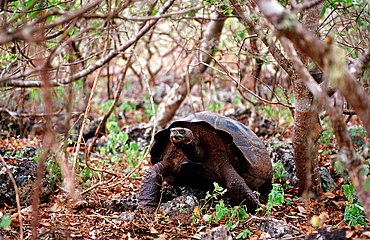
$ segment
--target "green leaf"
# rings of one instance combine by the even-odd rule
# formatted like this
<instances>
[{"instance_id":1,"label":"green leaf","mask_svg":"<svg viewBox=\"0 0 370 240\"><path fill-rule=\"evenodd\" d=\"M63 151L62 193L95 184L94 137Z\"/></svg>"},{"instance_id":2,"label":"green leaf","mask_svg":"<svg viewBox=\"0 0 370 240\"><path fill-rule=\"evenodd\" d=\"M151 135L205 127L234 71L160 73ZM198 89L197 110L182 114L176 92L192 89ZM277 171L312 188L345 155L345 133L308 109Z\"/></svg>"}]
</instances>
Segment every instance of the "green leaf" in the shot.
<instances>
[{"instance_id":1,"label":"green leaf","mask_svg":"<svg viewBox=\"0 0 370 240\"><path fill-rule=\"evenodd\" d=\"M156 15L158 13L158 9L154 9L151 13L152 16Z\"/></svg>"},{"instance_id":2,"label":"green leaf","mask_svg":"<svg viewBox=\"0 0 370 240\"><path fill-rule=\"evenodd\" d=\"M222 219L224 215L224 210L222 209L218 209L220 210L216 211L216 220L218 221Z\"/></svg>"},{"instance_id":3,"label":"green leaf","mask_svg":"<svg viewBox=\"0 0 370 240\"><path fill-rule=\"evenodd\" d=\"M240 239L240 238L244 239L248 237L250 235L254 233L250 231L251 230L245 229L240 233L239 234L236 238L236 239Z\"/></svg>"},{"instance_id":4,"label":"green leaf","mask_svg":"<svg viewBox=\"0 0 370 240\"><path fill-rule=\"evenodd\" d=\"M321 15L320 13L320 18L323 18L325 15L327 7L324 5L322 8Z\"/></svg>"},{"instance_id":5,"label":"green leaf","mask_svg":"<svg viewBox=\"0 0 370 240\"><path fill-rule=\"evenodd\" d=\"M88 168L86 168L85 173L84 171L83 175L85 178L90 178L91 174L91 170Z\"/></svg>"},{"instance_id":6,"label":"green leaf","mask_svg":"<svg viewBox=\"0 0 370 240\"><path fill-rule=\"evenodd\" d=\"M0 223L0 225L4 230L8 228L10 225L12 221L11 217L8 215L4 215L2 218L2 219Z\"/></svg>"},{"instance_id":7,"label":"green leaf","mask_svg":"<svg viewBox=\"0 0 370 240\"><path fill-rule=\"evenodd\" d=\"M130 145L130 149L135 150L133 151L137 151L139 147L137 143L135 142L131 142Z\"/></svg>"},{"instance_id":8,"label":"green leaf","mask_svg":"<svg viewBox=\"0 0 370 240\"><path fill-rule=\"evenodd\" d=\"M120 132L119 134L118 132L118 137L121 144L125 144L128 140L129 137L127 133L125 132ZM133 143L132 141L131 143Z\"/></svg>"},{"instance_id":9,"label":"green leaf","mask_svg":"<svg viewBox=\"0 0 370 240\"><path fill-rule=\"evenodd\" d=\"M364 186L364 190L366 190L370 189L370 179L369 178L365 181Z\"/></svg>"},{"instance_id":10,"label":"green leaf","mask_svg":"<svg viewBox=\"0 0 370 240\"><path fill-rule=\"evenodd\" d=\"M119 127L117 122L108 122L106 125L106 127L109 132L110 133L114 133L119 131Z\"/></svg>"},{"instance_id":11,"label":"green leaf","mask_svg":"<svg viewBox=\"0 0 370 240\"><path fill-rule=\"evenodd\" d=\"M353 199L353 198L352 194L355 193L354 188L355 187L351 184L345 184L343 187L343 191L345 196L349 199Z\"/></svg>"},{"instance_id":12,"label":"green leaf","mask_svg":"<svg viewBox=\"0 0 370 240\"><path fill-rule=\"evenodd\" d=\"M236 226L234 226L232 221L228 221L230 222L227 222L226 226L228 230L230 230L234 228Z\"/></svg>"}]
</instances>

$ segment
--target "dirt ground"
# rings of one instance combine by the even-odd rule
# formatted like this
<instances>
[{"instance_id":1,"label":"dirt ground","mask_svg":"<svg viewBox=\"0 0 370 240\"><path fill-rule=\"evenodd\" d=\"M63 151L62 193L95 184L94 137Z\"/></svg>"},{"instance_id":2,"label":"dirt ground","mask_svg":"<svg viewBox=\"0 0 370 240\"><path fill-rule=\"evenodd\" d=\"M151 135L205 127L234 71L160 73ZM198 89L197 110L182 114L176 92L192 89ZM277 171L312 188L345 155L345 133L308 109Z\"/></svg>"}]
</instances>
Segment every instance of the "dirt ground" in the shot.
<instances>
[{"instance_id":1,"label":"dirt ground","mask_svg":"<svg viewBox=\"0 0 370 240\"><path fill-rule=\"evenodd\" d=\"M192 239L207 239L203 236L211 229L218 226L227 224L227 219L222 219L217 222L210 222L203 216L208 215L213 216L217 214L215 209L211 207L197 208L192 212L173 218L159 214L155 214L141 218L135 222L123 220L125 214L117 209L118 199L134 199L140 187L141 175L126 178L126 173L119 176L111 178L107 174L100 179L96 178L92 188L83 187L83 182L79 182L76 200L71 200L62 187L57 187L47 201L40 204L38 232L39 239ZM343 193L343 178L333 175L336 185L334 190L326 193L315 199L304 199L298 196L298 191L296 187L286 189L284 195L285 203L281 206L273 208L268 217L265 208L253 215L248 214L245 218L234 222L233 228L229 231L232 239L273 239L266 229L260 227L262 222L273 222L285 225L291 232L289 239L370 239L370 230L361 226L348 227L343 219L347 200ZM6 230L0 228L0 239L20 239L20 223L18 219L19 214L16 207L3 204L0 212L11 216L13 222ZM0 148L4 151L15 153L29 147L37 148L41 147L41 140L17 139L0 140ZM23 229L24 239L31 239L31 222L34 214L31 206L22 206L20 211L23 221ZM147 157L136 171L138 173L143 173L147 167L149 159ZM117 164L114 170L123 174L128 165L122 164ZM331 165L329 157L321 159L321 165L330 169ZM70 152L75 150L71 147Z\"/></svg>"}]
</instances>

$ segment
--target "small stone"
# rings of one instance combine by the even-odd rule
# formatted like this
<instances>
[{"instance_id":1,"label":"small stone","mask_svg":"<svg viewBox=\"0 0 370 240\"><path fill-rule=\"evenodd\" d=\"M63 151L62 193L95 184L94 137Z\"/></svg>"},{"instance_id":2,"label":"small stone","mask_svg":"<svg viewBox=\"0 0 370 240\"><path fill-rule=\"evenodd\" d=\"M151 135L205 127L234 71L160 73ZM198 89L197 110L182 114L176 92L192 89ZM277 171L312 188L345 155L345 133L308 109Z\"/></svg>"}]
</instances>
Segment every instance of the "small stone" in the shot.
<instances>
[{"instance_id":1,"label":"small stone","mask_svg":"<svg viewBox=\"0 0 370 240\"><path fill-rule=\"evenodd\" d=\"M226 226L222 225L219 226L212 229L207 233L202 235L201 238L201 240L232 240L232 237L229 231L228 231Z\"/></svg>"},{"instance_id":2,"label":"small stone","mask_svg":"<svg viewBox=\"0 0 370 240\"><path fill-rule=\"evenodd\" d=\"M36 173L37 163L31 160L26 158L20 159L21 158L2 156L6 162L7 166L10 170L16 183L18 188L20 201L21 205L30 205L32 200L34 184L36 180ZM11 206L16 206L15 195L13 184L10 179L7 171L5 167L1 161L0 163L0 198L2 202L7 204ZM45 175L42 179L41 194L41 202L45 201L52 192L48 179L47 179Z\"/></svg>"},{"instance_id":3,"label":"small stone","mask_svg":"<svg viewBox=\"0 0 370 240\"><path fill-rule=\"evenodd\" d=\"M121 222L125 222L130 221L134 218L134 213L128 212L123 212L117 219L117 221Z\"/></svg>"},{"instance_id":4,"label":"small stone","mask_svg":"<svg viewBox=\"0 0 370 240\"><path fill-rule=\"evenodd\" d=\"M271 218L265 218L267 219L262 219L259 225L258 231L263 232L270 234L272 238L276 238L281 239L283 235L297 233L297 229L290 225L289 224L277 219Z\"/></svg>"},{"instance_id":5,"label":"small stone","mask_svg":"<svg viewBox=\"0 0 370 240\"><path fill-rule=\"evenodd\" d=\"M324 190L328 191L332 191L335 187L335 182L333 178L331 176L328 170L324 167L319 167L320 175L323 187L324 187Z\"/></svg>"},{"instance_id":6,"label":"small stone","mask_svg":"<svg viewBox=\"0 0 370 240\"><path fill-rule=\"evenodd\" d=\"M171 218L175 218L178 215L182 213L191 213L195 210L194 209L199 207L199 203L198 199L194 196L188 195L183 195L185 196L180 196L168 202L161 204L158 211Z\"/></svg>"}]
</instances>

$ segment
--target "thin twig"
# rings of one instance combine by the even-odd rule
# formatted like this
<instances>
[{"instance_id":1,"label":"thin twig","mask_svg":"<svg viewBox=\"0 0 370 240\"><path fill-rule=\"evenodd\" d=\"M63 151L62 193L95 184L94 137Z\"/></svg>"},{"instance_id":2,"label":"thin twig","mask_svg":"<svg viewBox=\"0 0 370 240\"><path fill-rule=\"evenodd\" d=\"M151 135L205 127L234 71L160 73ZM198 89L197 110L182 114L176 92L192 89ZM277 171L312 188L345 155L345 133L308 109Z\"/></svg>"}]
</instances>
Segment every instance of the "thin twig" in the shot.
<instances>
[{"instance_id":1,"label":"thin twig","mask_svg":"<svg viewBox=\"0 0 370 240\"><path fill-rule=\"evenodd\" d=\"M63 79L56 79L48 81L51 87L59 86L73 82L82 78L86 76L96 70L99 69L112 59L126 50L140 40L142 36L146 34L160 19L155 19L149 21L138 31L136 35L117 48L104 55L104 56L88 67L74 74L70 77ZM28 87L39 87L43 85L43 81L24 81L23 79L29 75L23 74L15 76L2 78L0 80L0 86L5 86ZM162 8L157 14L160 15L167 11L171 7L175 0L169 0L164 4Z\"/></svg>"},{"instance_id":2,"label":"thin twig","mask_svg":"<svg viewBox=\"0 0 370 240\"><path fill-rule=\"evenodd\" d=\"M121 183L122 182L134 173L139 167L145 159L149 152L150 151L148 149L142 158L138 163L133 170L132 170L122 179L118 182L111 186L114 186ZM156 19L146 25L142 28L138 34L137 39L138 40L139 40L141 36L145 34L153 26L154 26L158 19ZM150 90L149 83L146 81L150 97L152 108L154 115L154 119L156 119L156 117L153 97L151 92ZM159 14L163 13L173 4L174 0L167 2L160 11ZM155 129L156 121L155 122L153 128L151 142L149 148L150 150L151 145L153 144L154 140ZM98 186L92 186L92 187L88 189L90 190L94 188ZM108 172L111 174L116 175L115 173ZM86 189L83 193L84 193L88 192L87 191ZM131 64L127 64L128 67ZM102 171L106 172L105 170ZM135 43L138 41L134 42Z\"/></svg>"},{"instance_id":3,"label":"thin twig","mask_svg":"<svg viewBox=\"0 0 370 240\"><path fill-rule=\"evenodd\" d=\"M96 188L100 186L105 185L113 181L116 177L116 175L112 177L109 180L102 182L101 181L94 185L86 189L82 192L81 191L81 195L83 195ZM106 188L108 188L112 187L110 186L108 187Z\"/></svg>"},{"instance_id":4,"label":"thin twig","mask_svg":"<svg viewBox=\"0 0 370 240\"><path fill-rule=\"evenodd\" d=\"M294 108L294 106L280 102L276 102L270 101L261 97L257 94L252 91L240 83L240 81L239 81L232 76L229 71L225 71L226 69L215 59L213 59L218 65L222 67L224 71L222 71L206 63L202 62L200 63L204 65L205 65L214 70L226 76L236 83L237 85L241 87L249 93L251 94L263 102L270 104L281 105L290 108Z\"/></svg>"},{"instance_id":5,"label":"thin twig","mask_svg":"<svg viewBox=\"0 0 370 240\"><path fill-rule=\"evenodd\" d=\"M75 156L72 166L72 169L74 172L77 166L77 162L82 141L83 137L83 135L86 124L90 110L93 98L95 94L95 89L96 91L97 84L102 68L99 68L99 69L94 79L93 85L91 90L90 95L84 114L84 118L83 118L79 134L76 147ZM106 44L105 48L107 46L107 42Z\"/></svg>"},{"instance_id":6,"label":"thin twig","mask_svg":"<svg viewBox=\"0 0 370 240\"><path fill-rule=\"evenodd\" d=\"M149 154L150 150L152 147L154 143L154 138L156 131L157 123L157 115L155 107L154 99L153 94L150 87L149 83L146 77L144 77L145 82L150 98L151 106L153 114L152 118L152 126L151 139L148 147L145 153L142 157L138 162L136 166L118 182L111 186L115 186L123 182L124 181L134 173L142 164L146 158Z\"/></svg>"},{"instance_id":7,"label":"thin twig","mask_svg":"<svg viewBox=\"0 0 370 240\"><path fill-rule=\"evenodd\" d=\"M167 18L172 16L184 14L202 9L205 6L199 6L191 8L190 8L166 14L162 14L153 16L143 17L137 17L131 16L133 17L116 16L115 18L124 19L122 20L131 21L140 21L144 22L150 20L157 20L163 18ZM96 15L88 14L87 14L82 16L84 18L105 18L108 16L106 15L100 15L94 14Z\"/></svg>"},{"instance_id":8,"label":"thin twig","mask_svg":"<svg viewBox=\"0 0 370 240\"><path fill-rule=\"evenodd\" d=\"M5 168L13 185L16 197L17 210L18 214L19 223L20 231L20 239L22 240L23 238L24 233L23 232L23 223L21 209L19 193L19 190L13 175L6 163L2 156L0 154L0 159Z\"/></svg>"},{"instance_id":9,"label":"thin twig","mask_svg":"<svg viewBox=\"0 0 370 240\"><path fill-rule=\"evenodd\" d=\"M62 110L57 111L59 112L49 113L19 113L9 110L10 109L0 107L0 112L5 112L9 114L11 116L15 118L21 118L34 117L38 117L55 116L61 116L62 112Z\"/></svg>"},{"instance_id":10,"label":"thin twig","mask_svg":"<svg viewBox=\"0 0 370 240\"><path fill-rule=\"evenodd\" d=\"M305 1L300 4L293 7L292 6L292 11L295 13L301 13L303 11L313 7L319 4L325 0L311 0L309 1Z\"/></svg>"}]
</instances>

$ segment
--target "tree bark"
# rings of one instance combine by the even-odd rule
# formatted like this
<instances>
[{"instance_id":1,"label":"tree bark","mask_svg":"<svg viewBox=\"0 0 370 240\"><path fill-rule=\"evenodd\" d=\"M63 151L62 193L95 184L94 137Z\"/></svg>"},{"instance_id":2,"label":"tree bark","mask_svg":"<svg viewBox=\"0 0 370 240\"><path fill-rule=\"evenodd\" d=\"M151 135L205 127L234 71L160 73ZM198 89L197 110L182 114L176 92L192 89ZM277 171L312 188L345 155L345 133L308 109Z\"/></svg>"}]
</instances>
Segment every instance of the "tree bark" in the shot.
<instances>
[{"instance_id":1,"label":"tree bark","mask_svg":"<svg viewBox=\"0 0 370 240\"><path fill-rule=\"evenodd\" d=\"M245 25L247 30L249 34L257 34L259 39L261 40L268 49L270 53L275 59L278 63L289 75L293 75L293 69L288 59L286 59L284 55L276 45L273 39L273 35L272 35L271 31L263 31L263 29L258 27L256 22L250 17L246 10L248 6L248 2L246 1L230 0L236 11L241 18L241 22Z\"/></svg>"},{"instance_id":2,"label":"tree bark","mask_svg":"<svg viewBox=\"0 0 370 240\"><path fill-rule=\"evenodd\" d=\"M193 86L200 82L202 75L205 71L207 69L207 65L211 62L213 56L217 49L217 45L219 41L226 17L222 12L222 10L218 9L212 14L211 18L212 18L205 33L204 39L202 41L199 52L199 56L194 59L189 66L189 74L185 75L182 79L180 84L175 84L170 91L164 98L158 107L157 116L157 125L164 128L167 124L173 117L188 93L189 93Z\"/></svg>"},{"instance_id":3,"label":"tree bark","mask_svg":"<svg viewBox=\"0 0 370 240\"><path fill-rule=\"evenodd\" d=\"M370 97L354 76L349 70L345 62L345 57L342 51L336 47L332 46L333 39L329 37L324 42L305 29L298 21L295 15L288 11L275 0L255 0L260 9L266 17L274 26L278 32L279 36L283 36L287 38L302 52L308 56L326 71L328 80L331 85L342 93L363 122L368 135L370 136Z\"/></svg>"},{"instance_id":4,"label":"tree bark","mask_svg":"<svg viewBox=\"0 0 370 240\"><path fill-rule=\"evenodd\" d=\"M111 51L93 64L86 68L72 75L71 77L60 80L50 80L48 84L52 87L65 85L75 81L84 77L103 66L118 55L128 49L138 41L159 21L161 16L171 7L175 0L168 0L164 5L159 11L155 18L149 21L138 31L136 35L117 48ZM21 80L28 76L36 70L29 70L29 71L11 76L2 78L0 80L0 87L5 86L21 87L25 88L30 87L42 87L45 82L39 81L25 81ZM0 36L1 39L1 33Z\"/></svg>"},{"instance_id":5,"label":"tree bark","mask_svg":"<svg viewBox=\"0 0 370 240\"><path fill-rule=\"evenodd\" d=\"M327 93L321 89L319 85L314 80L303 65L297 55L291 43L286 38L281 38L281 42L290 58L307 86L313 94L324 106L327 111L334 130L335 137L341 150L340 154L343 163L348 172L360 200L364 208L364 211L368 219L370 219L370 189L365 189L365 183L369 180L367 176L362 173L364 173L363 162L359 155L357 155L350 138L349 134L344 118L341 106L336 105L335 100L329 97Z\"/></svg>"},{"instance_id":6,"label":"tree bark","mask_svg":"<svg viewBox=\"0 0 370 240\"><path fill-rule=\"evenodd\" d=\"M299 190L301 194L307 191L311 191L318 195L322 193L321 181L317 165L317 157L318 153L317 144L321 130L316 111L311 111L312 96L305 85L295 72L289 60L285 58L285 57L273 41L273 36L271 32L262 31L262 28L258 28L256 23L248 14L246 10L248 6L246 2L242 2L235 0L230 0L241 19L243 24L247 26L247 31L251 34L257 34L260 39L268 48L270 53L291 78L293 82L293 88L295 100L294 125L292 142L293 141L295 161L297 174L297 178L299 179ZM317 25L318 17L310 12L307 12L305 21L312 29L314 31Z\"/></svg>"},{"instance_id":7,"label":"tree bark","mask_svg":"<svg viewBox=\"0 0 370 240\"><path fill-rule=\"evenodd\" d=\"M310 192L319 197L322 193L322 188L318 162L318 142L322 130L321 127L317 111L312 108L313 97L301 77L294 74L293 89L294 93L295 105L294 123L293 130L293 135L292 139L294 152L294 158L296 166L297 177L299 180L299 194L307 197ZM321 9L317 6L311 8L304 13L302 21L311 33L315 33L318 27ZM304 64L307 65L309 59L304 55L300 53L300 58L303 59Z\"/></svg>"},{"instance_id":8,"label":"tree bark","mask_svg":"<svg viewBox=\"0 0 370 240\"><path fill-rule=\"evenodd\" d=\"M365 189L365 183L370 180L363 174L364 170L361 158L356 154L348 133L341 109L340 110L335 105L333 100L329 98L327 94L321 90L309 75L304 66L294 54L295 50L285 38L291 41L303 52L309 56L318 64L323 67L329 83L340 91L355 110L363 122L368 134L370 133L370 99L363 88L349 71L345 63L345 58L341 51L331 45L333 40L329 38L326 42L323 42L308 31L299 23L294 15L287 11L275 0L255 0L261 11L274 26L277 30L281 42L287 51L291 53L291 60L294 60L295 68L299 71L310 90L320 101L325 107L329 114L337 141L341 149L341 155L343 163L348 171L359 198L364 208L366 216L370 219L370 189Z\"/></svg>"}]
</instances>

